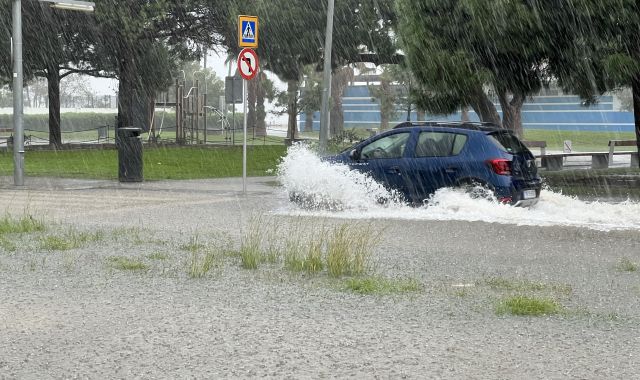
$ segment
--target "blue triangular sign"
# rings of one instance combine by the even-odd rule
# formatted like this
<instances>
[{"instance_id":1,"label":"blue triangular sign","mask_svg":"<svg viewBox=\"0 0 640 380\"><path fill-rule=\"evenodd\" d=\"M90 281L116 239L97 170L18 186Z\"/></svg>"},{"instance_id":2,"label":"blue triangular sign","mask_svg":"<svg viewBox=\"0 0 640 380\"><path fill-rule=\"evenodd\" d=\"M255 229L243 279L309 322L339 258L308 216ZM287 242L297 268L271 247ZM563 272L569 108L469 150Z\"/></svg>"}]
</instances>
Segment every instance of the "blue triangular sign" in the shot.
<instances>
[{"instance_id":1,"label":"blue triangular sign","mask_svg":"<svg viewBox=\"0 0 640 380\"><path fill-rule=\"evenodd\" d=\"M242 38L245 39L251 40L255 39L254 33L252 29L251 24L250 22L247 22L245 30L244 30Z\"/></svg>"}]
</instances>

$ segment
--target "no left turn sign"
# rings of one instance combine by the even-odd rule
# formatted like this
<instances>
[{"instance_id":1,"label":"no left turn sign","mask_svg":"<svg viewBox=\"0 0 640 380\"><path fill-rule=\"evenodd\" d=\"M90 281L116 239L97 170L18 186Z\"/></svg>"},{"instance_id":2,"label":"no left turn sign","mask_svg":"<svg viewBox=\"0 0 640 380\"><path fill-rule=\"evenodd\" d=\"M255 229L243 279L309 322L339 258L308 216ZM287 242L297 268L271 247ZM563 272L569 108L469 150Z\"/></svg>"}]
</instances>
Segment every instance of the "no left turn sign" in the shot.
<instances>
[{"instance_id":1,"label":"no left turn sign","mask_svg":"<svg viewBox=\"0 0 640 380\"><path fill-rule=\"evenodd\" d=\"M238 64L238 68L239 72L243 79L248 80L253 79L257 74L259 67L259 60L257 55L255 51L248 48L244 48L240 53L237 60Z\"/></svg>"}]
</instances>

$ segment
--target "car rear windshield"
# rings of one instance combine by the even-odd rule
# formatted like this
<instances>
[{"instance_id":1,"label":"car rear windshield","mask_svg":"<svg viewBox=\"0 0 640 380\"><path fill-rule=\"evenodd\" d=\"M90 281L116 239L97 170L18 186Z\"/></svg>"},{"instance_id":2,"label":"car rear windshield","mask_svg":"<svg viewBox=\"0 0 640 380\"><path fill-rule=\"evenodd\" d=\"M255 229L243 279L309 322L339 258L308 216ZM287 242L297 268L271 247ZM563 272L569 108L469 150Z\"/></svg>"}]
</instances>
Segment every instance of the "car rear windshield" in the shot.
<instances>
[{"instance_id":1,"label":"car rear windshield","mask_svg":"<svg viewBox=\"0 0 640 380\"><path fill-rule=\"evenodd\" d=\"M506 152L513 154L517 154L529 151L524 144L515 136L510 133L506 132L497 132L488 135L491 141L500 149Z\"/></svg>"}]
</instances>

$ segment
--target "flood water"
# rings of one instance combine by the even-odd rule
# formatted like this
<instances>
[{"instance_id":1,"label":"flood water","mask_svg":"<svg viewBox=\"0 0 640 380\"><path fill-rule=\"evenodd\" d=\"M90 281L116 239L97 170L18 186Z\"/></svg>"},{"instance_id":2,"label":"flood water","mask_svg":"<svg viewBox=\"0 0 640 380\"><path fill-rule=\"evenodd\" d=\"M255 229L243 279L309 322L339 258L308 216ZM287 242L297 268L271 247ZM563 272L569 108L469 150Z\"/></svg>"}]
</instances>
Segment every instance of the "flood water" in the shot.
<instances>
[{"instance_id":1,"label":"flood water","mask_svg":"<svg viewBox=\"0 0 640 380\"><path fill-rule=\"evenodd\" d=\"M619 202L585 201L548 190L543 190L538 204L529 208L520 208L502 204L486 199L474 199L459 189L440 189L421 207L412 207L394 200L396 196L375 181L359 172L352 171L345 165L324 162L309 148L299 145L291 148L279 166L278 176L286 193L302 194L312 203L310 208L302 208L292 202L278 212L290 214L353 219L380 219L481 221L491 223L537 226L562 226L581 227L603 231L640 229L640 203L632 201ZM391 200L383 205L378 202L380 198Z\"/></svg>"}]
</instances>

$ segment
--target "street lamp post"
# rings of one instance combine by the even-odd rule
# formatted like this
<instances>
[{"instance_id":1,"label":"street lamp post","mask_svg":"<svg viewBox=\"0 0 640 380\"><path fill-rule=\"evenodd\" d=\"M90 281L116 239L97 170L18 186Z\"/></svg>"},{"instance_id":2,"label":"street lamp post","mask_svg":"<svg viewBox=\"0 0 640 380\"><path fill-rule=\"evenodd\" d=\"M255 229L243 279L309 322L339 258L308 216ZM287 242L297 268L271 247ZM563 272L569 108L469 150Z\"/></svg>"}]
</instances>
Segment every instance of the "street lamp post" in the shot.
<instances>
[{"instance_id":1,"label":"street lamp post","mask_svg":"<svg viewBox=\"0 0 640 380\"><path fill-rule=\"evenodd\" d=\"M23 117L23 70L22 47L22 29L21 6L21 0L13 0L12 9L13 58L13 63L14 67L13 74L13 112L14 130L13 134L14 154L14 185L19 186L24 186L24 140Z\"/></svg>"},{"instance_id":2,"label":"street lamp post","mask_svg":"<svg viewBox=\"0 0 640 380\"><path fill-rule=\"evenodd\" d=\"M23 84L22 29L21 0L13 0L12 9L12 26L13 70L13 118L14 126L13 133L14 155L14 186L24 186L24 157L25 153L24 149L23 106ZM94 10L95 4L91 2L68 0L38 0L44 2L52 3L52 7L56 8L91 12Z\"/></svg>"},{"instance_id":3,"label":"street lamp post","mask_svg":"<svg viewBox=\"0 0 640 380\"><path fill-rule=\"evenodd\" d=\"M330 116L329 109L329 102L331 94L331 69L332 47L333 24L334 0L328 0L326 35L325 37L324 60L323 84L322 105L319 142L321 152L325 152L327 148L329 137Z\"/></svg>"}]
</instances>

